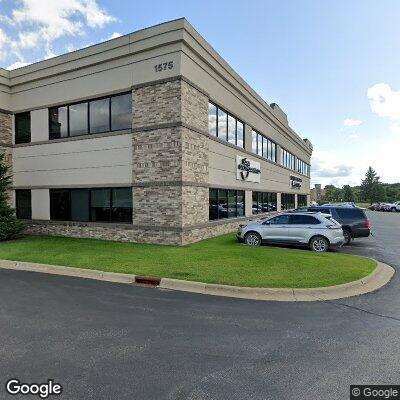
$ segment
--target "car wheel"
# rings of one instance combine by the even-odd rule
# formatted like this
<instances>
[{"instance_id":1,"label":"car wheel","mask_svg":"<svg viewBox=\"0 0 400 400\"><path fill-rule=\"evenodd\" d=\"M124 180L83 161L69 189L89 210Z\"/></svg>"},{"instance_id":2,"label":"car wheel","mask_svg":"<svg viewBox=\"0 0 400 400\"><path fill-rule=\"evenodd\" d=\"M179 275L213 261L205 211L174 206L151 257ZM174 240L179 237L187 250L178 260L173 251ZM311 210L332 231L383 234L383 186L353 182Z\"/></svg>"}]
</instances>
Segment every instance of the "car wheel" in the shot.
<instances>
[{"instance_id":1,"label":"car wheel","mask_svg":"<svg viewBox=\"0 0 400 400\"><path fill-rule=\"evenodd\" d=\"M343 231L343 235L345 240L344 243L345 245L349 245L352 239L351 233L348 229L344 229Z\"/></svg>"},{"instance_id":2,"label":"car wheel","mask_svg":"<svg viewBox=\"0 0 400 400\"><path fill-rule=\"evenodd\" d=\"M250 232L245 235L244 242L247 245L256 246L260 246L261 244L261 236L256 232Z\"/></svg>"},{"instance_id":3,"label":"car wheel","mask_svg":"<svg viewBox=\"0 0 400 400\"><path fill-rule=\"evenodd\" d=\"M312 238L310 242L310 249L316 252L325 252L329 250L329 243L327 239L321 236L317 236L317 237Z\"/></svg>"},{"instance_id":4,"label":"car wheel","mask_svg":"<svg viewBox=\"0 0 400 400\"><path fill-rule=\"evenodd\" d=\"M393 212L396 212L397 211L395 207L391 208L392 213Z\"/></svg>"}]
</instances>

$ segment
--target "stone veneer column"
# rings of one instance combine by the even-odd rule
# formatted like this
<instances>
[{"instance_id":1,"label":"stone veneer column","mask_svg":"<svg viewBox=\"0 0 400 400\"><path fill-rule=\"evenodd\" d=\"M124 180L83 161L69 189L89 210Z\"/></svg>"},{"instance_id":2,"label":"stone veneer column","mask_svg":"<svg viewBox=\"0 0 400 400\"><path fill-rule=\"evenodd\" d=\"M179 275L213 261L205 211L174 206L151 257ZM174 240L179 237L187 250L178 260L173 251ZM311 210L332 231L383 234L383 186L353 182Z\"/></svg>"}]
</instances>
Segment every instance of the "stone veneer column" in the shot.
<instances>
[{"instance_id":1,"label":"stone veneer column","mask_svg":"<svg viewBox=\"0 0 400 400\"><path fill-rule=\"evenodd\" d=\"M208 222L208 145L204 134L207 130L207 115L208 97L182 79L178 77L176 80L154 83L133 88L133 223L140 234L139 241L172 244L182 244L191 241L190 232L194 225Z\"/></svg>"},{"instance_id":2,"label":"stone veneer column","mask_svg":"<svg viewBox=\"0 0 400 400\"><path fill-rule=\"evenodd\" d=\"M0 111L0 152L5 154L5 160L6 164L10 167L10 174L12 174L12 114L3 112ZM13 205L14 201L13 200L13 191L9 189L8 193L9 199L9 204Z\"/></svg>"}]
</instances>

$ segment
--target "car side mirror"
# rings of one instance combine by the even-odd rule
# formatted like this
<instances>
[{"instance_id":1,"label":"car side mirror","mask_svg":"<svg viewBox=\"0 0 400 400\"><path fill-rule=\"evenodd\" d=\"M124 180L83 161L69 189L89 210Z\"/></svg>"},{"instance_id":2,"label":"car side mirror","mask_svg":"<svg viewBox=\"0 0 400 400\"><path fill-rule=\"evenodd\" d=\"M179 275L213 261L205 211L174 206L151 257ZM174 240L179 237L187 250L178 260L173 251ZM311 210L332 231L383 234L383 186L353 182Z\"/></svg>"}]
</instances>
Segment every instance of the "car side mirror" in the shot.
<instances>
[{"instance_id":1,"label":"car side mirror","mask_svg":"<svg viewBox=\"0 0 400 400\"><path fill-rule=\"evenodd\" d=\"M270 225L270 221L266 221L262 224L265 225Z\"/></svg>"}]
</instances>

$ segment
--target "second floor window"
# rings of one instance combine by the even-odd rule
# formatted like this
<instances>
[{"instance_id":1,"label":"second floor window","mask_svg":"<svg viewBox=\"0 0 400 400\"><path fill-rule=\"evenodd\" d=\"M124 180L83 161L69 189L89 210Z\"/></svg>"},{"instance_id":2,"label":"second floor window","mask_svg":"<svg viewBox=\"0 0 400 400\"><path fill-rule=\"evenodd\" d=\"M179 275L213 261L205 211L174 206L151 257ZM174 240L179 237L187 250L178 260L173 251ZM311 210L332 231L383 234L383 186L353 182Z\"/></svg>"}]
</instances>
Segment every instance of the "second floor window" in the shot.
<instances>
[{"instance_id":1,"label":"second floor window","mask_svg":"<svg viewBox=\"0 0 400 400\"><path fill-rule=\"evenodd\" d=\"M132 125L132 96L130 92L125 94L117 95L108 97L49 109L49 129L50 139L99 133L121 130L131 129Z\"/></svg>"},{"instance_id":2,"label":"second floor window","mask_svg":"<svg viewBox=\"0 0 400 400\"><path fill-rule=\"evenodd\" d=\"M309 164L308 164L303 161L299 159L298 158L296 162L297 166L297 172L306 176L309 176L310 174L310 168Z\"/></svg>"},{"instance_id":3,"label":"second floor window","mask_svg":"<svg viewBox=\"0 0 400 400\"><path fill-rule=\"evenodd\" d=\"M244 124L240 120L228 113L224 110L218 106L214 105L213 103L209 103L208 115L208 119L209 131L210 135L218 137L220 139L228 142L239 147L244 147Z\"/></svg>"},{"instance_id":4,"label":"second floor window","mask_svg":"<svg viewBox=\"0 0 400 400\"><path fill-rule=\"evenodd\" d=\"M295 156L291 153L284 149L281 149L281 165L282 165L287 168L294 170L296 169L295 166Z\"/></svg>"},{"instance_id":5,"label":"second floor window","mask_svg":"<svg viewBox=\"0 0 400 400\"><path fill-rule=\"evenodd\" d=\"M254 130L252 132L252 152L269 160L276 162L276 143L272 141L263 135Z\"/></svg>"},{"instance_id":6,"label":"second floor window","mask_svg":"<svg viewBox=\"0 0 400 400\"><path fill-rule=\"evenodd\" d=\"M25 113L20 113L15 115L15 142L16 144L27 143L31 142L31 121L30 112L23 112Z\"/></svg>"}]
</instances>

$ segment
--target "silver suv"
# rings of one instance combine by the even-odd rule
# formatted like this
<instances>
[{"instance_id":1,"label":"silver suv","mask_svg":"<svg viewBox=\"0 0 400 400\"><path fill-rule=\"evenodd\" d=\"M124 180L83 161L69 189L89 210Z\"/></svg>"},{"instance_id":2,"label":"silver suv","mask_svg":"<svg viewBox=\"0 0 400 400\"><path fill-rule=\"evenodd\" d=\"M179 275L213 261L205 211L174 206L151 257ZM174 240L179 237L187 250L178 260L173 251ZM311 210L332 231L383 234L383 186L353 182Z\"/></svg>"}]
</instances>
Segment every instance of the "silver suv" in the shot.
<instances>
[{"instance_id":1,"label":"silver suv","mask_svg":"<svg viewBox=\"0 0 400 400\"><path fill-rule=\"evenodd\" d=\"M312 250L318 252L324 252L333 246L342 246L345 240L343 234L342 226L329 215L318 212L305 212L293 214L286 213L263 220L256 221L246 225L242 225L238 228L237 235L238 240L248 245L258 246L262 243L275 244L285 244L303 246L307 246Z\"/></svg>"}]
</instances>

